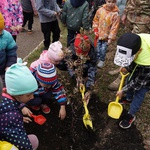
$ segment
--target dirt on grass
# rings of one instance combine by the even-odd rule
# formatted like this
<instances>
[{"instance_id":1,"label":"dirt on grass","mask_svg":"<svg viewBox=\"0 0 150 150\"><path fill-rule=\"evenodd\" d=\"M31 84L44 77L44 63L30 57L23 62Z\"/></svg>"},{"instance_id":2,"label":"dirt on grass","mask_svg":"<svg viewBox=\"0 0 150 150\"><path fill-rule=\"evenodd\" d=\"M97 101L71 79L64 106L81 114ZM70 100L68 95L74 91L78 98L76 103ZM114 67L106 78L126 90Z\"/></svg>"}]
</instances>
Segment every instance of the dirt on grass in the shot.
<instances>
[{"instance_id":1,"label":"dirt on grass","mask_svg":"<svg viewBox=\"0 0 150 150\"><path fill-rule=\"evenodd\" d=\"M144 143L149 134L149 121L145 119L150 119L149 116L144 118L142 114L144 110L148 113L148 109L150 105L146 100L144 106L137 115L137 119L130 129L126 130L121 129L118 125L119 122L123 116L127 111L129 106L125 106L121 115L120 119L113 119L108 116L107 112L108 104L116 99L115 94L116 92L108 90L108 86L118 75L112 76L108 74L108 70L113 70L115 67L113 63L113 59L115 50L115 45L111 45L108 50L104 69L99 69L97 74L95 87L88 106L89 112L92 118L94 130L88 129L84 126L82 118L84 114L84 110L81 96L80 92L74 94L72 87L76 84L72 82L67 72L63 71L59 71L59 78L65 87L66 91L69 96L68 98L69 102L66 107L67 113L67 117L62 122L58 117L59 107L55 101L51 100L49 104L51 110L50 114L44 115L41 110L38 112L33 111L34 114L41 114L45 116L48 120L43 125L39 125L34 122L25 125L28 134L33 133L38 137L40 144L38 150L142 150L146 149Z\"/></svg>"}]
</instances>

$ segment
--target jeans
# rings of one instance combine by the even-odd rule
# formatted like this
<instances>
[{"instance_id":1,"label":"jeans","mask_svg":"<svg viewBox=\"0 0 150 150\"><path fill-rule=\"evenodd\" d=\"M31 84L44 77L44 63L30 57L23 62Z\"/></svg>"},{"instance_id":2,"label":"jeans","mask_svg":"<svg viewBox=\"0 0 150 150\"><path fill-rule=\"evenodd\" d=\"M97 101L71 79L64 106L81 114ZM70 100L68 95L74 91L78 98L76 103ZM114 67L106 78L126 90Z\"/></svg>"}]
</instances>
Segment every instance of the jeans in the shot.
<instances>
[{"instance_id":1,"label":"jeans","mask_svg":"<svg viewBox=\"0 0 150 150\"><path fill-rule=\"evenodd\" d=\"M60 35L60 30L59 25L57 20L54 21L45 23L41 23L41 29L44 36L44 44L45 50L48 49L51 42L51 38L50 40L51 36L51 32L53 34L52 37L52 43L58 41L59 41Z\"/></svg>"},{"instance_id":2,"label":"jeans","mask_svg":"<svg viewBox=\"0 0 150 150\"><path fill-rule=\"evenodd\" d=\"M102 40L98 40L97 47L97 60L100 61L105 61L105 60L106 53L108 46L107 42Z\"/></svg>"},{"instance_id":3,"label":"jeans","mask_svg":"<svg viewBox=\"0 0 150 150\"><path fill-rule=\"evenodd\" d=\"M25 103L30 106L36 106L42 104L47 104L50 100L52 96L52 94L50 90L48 92L42 95L36 96L35 95L33 100L32 98L29 102Z\"/></svg>"},{"instance_id":4,"label":"jeans","mask_svg":"<svg viewBox=\"0 0 150 150\"><path fill-rule=\"evenodd\" d=\"M134 92L135 93L131 92L133 93L130 92L126 93L126 97L128 100L132 100L131 104L130 105L129 114L133 115L138 111L144 100L145 95L150 89L146 88L141 88L141 89Z\"/></svg>"}]
</instances>

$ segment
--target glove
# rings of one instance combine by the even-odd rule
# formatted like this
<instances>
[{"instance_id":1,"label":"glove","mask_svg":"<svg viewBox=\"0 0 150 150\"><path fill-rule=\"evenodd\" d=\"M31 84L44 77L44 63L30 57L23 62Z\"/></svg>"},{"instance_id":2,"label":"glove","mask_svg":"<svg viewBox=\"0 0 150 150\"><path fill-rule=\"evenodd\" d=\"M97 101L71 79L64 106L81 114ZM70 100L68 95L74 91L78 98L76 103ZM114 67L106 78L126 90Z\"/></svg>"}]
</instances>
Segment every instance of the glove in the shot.
<instances>
[{"instance_id":1,"label":"glove","mask_svg":"<svg viewBox=\"0 0 150 150\"><path fill-rule=\"evenodd\" d=\"M94 31L95 36L99 37L98 36L98 30L99 29L95 28Z\"/></svg>"}]
</instances>

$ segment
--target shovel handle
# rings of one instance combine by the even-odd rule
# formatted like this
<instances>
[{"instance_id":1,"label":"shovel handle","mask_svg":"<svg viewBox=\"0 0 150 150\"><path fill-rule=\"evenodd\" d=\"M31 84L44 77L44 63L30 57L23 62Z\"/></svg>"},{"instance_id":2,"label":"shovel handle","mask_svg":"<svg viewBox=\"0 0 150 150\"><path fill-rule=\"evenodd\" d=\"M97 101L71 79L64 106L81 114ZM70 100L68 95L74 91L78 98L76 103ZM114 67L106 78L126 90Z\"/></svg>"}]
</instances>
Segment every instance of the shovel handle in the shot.
<instances>
[{"instance_id":1,"label":"shovel handle","mask_svg":"<svg viewBox=\"0 0 150 150\"><path fill-rule=\"evenodd\" d=\"M31 114L29 115L33 118L37 117L35 115Z\"/></svg>"},{"instance_id":2,"label":"shovel handle","mask_svg":"<svg viewBox=\"0 0 150 150\"><path fill-rule=\"evenodd\" d=\"M84 84L80 84L80 88L79 86L81 94L82 95L82 99L84 99L85 88Z\"/></svg>"},{"instance_id":3,"label":"shovel handle","mask_svg":"<svg viewBox=\"0 0 150 150\"><path fill-rule=\"evenodd\" d=\"M86 115L89 114L89 113L86 102L84 101L83 100L85 112Z\"/></svg>"},{"instance_id":4,"label":"shovel handle","mask_svg":"<svg viewBox=\"0 0 150 150\"><path fill-rule=\"evenodd\" d=\"M120 70L121 78L120 85L118 90L121 90L123 86L125 77L129 75L129 73L123 74Z\"/></svg>"},{"instance_id":5,"label":"shovel handle","mask_svg":"<svg viewBox=\"0 0 150 150\"><path fill-rule=\"evenodd\" d=\"M121 79L118 91L120 91L122 88L124 83L125 77L129 75L129 73L123 74L120 70L121 78ZM116 97L116 102L120 101L119 100L119 96Z\"/></svg>"}]
</instances>

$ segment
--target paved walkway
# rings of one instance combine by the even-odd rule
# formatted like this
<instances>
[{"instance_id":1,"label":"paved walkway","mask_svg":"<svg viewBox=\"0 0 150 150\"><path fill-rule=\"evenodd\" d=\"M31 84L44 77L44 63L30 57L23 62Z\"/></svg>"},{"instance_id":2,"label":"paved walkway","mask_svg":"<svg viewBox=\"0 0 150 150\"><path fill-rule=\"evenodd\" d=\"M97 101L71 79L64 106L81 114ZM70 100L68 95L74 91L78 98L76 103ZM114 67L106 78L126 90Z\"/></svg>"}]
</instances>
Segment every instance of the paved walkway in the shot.
<instances>
[{"instance_id":1,"label":"paved walkway","mask_svg":"<svg viewBox=\"0 0 150 150\"><path fill-rule=\"evenodd\" d=\"M27 32L20 32L18 36L17 37L17 42L18 48L17 52L19 58L20 57L23 59L25 57L37 47L43 40L43 33L42 35L40 24L39 19L38 17L34 17L33 32L32 34L28 34ZM27 26L26 24L26 28L27 30Z\"/></svg>"}]
</instances>

